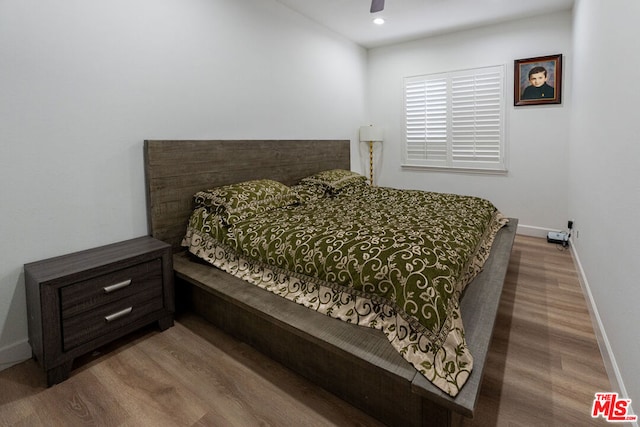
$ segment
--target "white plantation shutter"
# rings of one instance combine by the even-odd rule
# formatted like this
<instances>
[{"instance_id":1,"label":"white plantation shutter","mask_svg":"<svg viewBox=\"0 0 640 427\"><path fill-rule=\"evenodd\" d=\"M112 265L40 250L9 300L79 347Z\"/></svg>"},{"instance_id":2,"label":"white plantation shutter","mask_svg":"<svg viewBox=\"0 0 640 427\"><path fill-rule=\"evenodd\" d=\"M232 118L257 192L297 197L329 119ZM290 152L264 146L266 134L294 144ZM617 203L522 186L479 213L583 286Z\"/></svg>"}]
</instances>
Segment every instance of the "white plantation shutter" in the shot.
<instances>
[{"instance_id":1,"label":"white plantation shutter","mask_svg":"<svg viewBox=\"0 0 640 427\"><path fill-rule=\"evenodd\" d=\"M405 83L406 144L407 157L414 159L432 159L440 161L447 160L447 79L434 79L418 81Z\"/></svg>"},{"instance_id":2,"label":"white plantation shutter","mask_svg":"<svg viewBox=\"0 0 640 427\"><path fill-rule=\"evenodd\" d=\"M504 150L504 66L497 66L432 75L404 78L405 135L404 142L404 165L491 170L505 170Z\"/></svg>"}]
</instances>

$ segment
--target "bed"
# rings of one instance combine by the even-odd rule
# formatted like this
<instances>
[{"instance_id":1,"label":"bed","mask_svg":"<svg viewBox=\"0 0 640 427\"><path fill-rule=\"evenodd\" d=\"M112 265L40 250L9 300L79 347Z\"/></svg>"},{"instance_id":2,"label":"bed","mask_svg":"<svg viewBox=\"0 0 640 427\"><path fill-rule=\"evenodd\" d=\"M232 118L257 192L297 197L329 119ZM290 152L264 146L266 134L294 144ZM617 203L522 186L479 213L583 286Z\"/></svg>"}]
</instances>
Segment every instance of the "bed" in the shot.
<instances>
[{"instance_id":1,"label":"bed","mask_svg":"<svg viewBox=\"0 0 640 427\"><path fill-rule=\"evenodd\" d=\"M266 291L191 256L182 246L189 220L195 208L193 195L205 189L255 180L271 180L290 186L321 171L350 169L350 142L345 140L317 141L160 141L145 141L145 160L150 234L173 245L178 301L218 326L252 345L269 356L389 425L453 425L460 416L472 417L480 387L483 369L518 220L512 219L497 234L483 270L465 289L459 308L464 326L466 345L473 358L473 368L461 387L452 391L431 382L395 349L382 331L334 319Z\"/></svg>"}]
</instances>

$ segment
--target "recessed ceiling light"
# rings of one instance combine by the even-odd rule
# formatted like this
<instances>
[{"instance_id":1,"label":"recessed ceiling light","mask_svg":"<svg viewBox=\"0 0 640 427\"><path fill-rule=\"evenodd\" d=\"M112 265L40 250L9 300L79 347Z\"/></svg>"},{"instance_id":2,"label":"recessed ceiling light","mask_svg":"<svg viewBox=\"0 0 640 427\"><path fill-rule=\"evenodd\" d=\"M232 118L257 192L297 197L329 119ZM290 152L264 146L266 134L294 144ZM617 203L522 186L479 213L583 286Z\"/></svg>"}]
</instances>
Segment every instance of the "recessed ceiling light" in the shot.
<instances>
[{"instance_id":1,"label":"recessed ceiling light","mask_svg":"<svg viewBox=\"0 0 640 427\"><path fill-rule=\"evenodd\" d=\"M378 17L373 20L373 22L374 24L379 25L383 25L385 22L384 18Z\"/></svg>"}]
</instances>

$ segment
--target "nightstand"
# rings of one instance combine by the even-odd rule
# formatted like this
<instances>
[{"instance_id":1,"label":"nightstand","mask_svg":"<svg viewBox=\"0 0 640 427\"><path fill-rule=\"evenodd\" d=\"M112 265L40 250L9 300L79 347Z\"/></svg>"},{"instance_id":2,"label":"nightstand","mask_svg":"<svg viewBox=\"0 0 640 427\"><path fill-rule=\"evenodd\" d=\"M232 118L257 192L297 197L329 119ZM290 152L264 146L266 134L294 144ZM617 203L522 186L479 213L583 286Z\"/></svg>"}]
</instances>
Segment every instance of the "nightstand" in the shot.
<instances>
[{"instance_id":1,"label":"nightstand","mask_svg":"<svg viewBox=\"0 0 640 427\"><path fill-rule=\"evenodd\" d=\"M151 323L157 322L161 331L173 326L174 300L172 254L171 245L146 236L24 265L28 316L29 340L35 358L47 373L47 385L51 386L68 378L75 358Z\"/></svg>"}]
</instances>

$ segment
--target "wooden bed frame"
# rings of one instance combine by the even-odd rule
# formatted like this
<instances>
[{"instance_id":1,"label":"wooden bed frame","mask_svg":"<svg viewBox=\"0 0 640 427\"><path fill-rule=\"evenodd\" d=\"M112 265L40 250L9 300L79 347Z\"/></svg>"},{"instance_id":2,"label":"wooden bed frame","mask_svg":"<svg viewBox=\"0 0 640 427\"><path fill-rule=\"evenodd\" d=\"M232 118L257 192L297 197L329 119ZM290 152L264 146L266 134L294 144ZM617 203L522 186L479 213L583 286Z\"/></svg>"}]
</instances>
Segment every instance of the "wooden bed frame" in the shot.
<instances>
[{"instance_id":1,"label":"wooden bed frame","mask_svg":"<svg viewBox=\"0 0 640 427\"><path fill-rule=\"evenodd\" d=\"M460 304L467 342L474 359L474 368L468 380L456 398L452 398L431 384L395 351L381 331L339 321L301 306L261 289L191 257L180 246L192 208L192 196L199 190L251 179L268 178L290 185L318 171L336 168L350 169L350 142L345 140L275 140L173 141L147 140L144 145L149 231L152 236L173 245L177 303L194 311L225 331L250 344L262 352L388 425L417 426L448 426L456 424L463 417L473 417L489 346L517 225L516 218L499 231L484 269L468 287Z\"/></svg>"}]
</instances>

